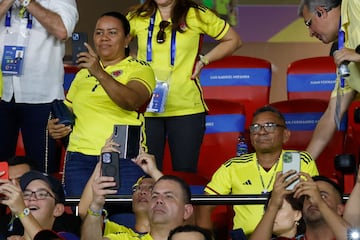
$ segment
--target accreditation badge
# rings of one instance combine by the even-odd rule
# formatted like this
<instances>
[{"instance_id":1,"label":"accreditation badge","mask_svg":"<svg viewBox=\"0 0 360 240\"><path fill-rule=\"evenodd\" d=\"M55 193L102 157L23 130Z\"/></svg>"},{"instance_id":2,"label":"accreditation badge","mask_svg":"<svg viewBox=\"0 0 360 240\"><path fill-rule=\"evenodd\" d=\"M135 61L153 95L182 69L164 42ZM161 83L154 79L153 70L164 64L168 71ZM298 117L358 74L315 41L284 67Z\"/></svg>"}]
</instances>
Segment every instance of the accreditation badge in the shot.
<instances>
[{"instance_id":1,"label":"accreditation badge","mask_svg":"<svg viewBox=\"0 0 360 240\"><path fill-rule=\"evenodd\" d=\"M171 75L171 71L155 70L154 71L156 79L156 85L150 102L148 106L146 111L149 112L157 113L161 113L165 111L165 107L167 99L169 88L169 82Z\"/></svg>"}]
</instances>

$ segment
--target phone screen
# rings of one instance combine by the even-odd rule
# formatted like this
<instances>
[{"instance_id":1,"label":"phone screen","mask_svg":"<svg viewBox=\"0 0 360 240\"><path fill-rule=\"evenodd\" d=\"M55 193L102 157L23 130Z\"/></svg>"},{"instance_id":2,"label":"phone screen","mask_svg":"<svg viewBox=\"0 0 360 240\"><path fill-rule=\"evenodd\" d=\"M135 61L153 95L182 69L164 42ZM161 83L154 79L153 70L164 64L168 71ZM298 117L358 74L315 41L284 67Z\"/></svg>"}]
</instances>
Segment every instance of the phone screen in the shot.
<instances>
[{"instance_id":1,"label":"phone screen","mask_svg":"<svg viewBox=\"0 0 360 240\"><path fill-rule=\"evenodd\" d=\"M77 54L81 52L86 52L88 51L84 44L86 42L88 42L88 38L87 33L83 32L74 32L72 35L72 63L73 65L77 65L76 60L77 62Z\"/></svg>"}]
</instances>

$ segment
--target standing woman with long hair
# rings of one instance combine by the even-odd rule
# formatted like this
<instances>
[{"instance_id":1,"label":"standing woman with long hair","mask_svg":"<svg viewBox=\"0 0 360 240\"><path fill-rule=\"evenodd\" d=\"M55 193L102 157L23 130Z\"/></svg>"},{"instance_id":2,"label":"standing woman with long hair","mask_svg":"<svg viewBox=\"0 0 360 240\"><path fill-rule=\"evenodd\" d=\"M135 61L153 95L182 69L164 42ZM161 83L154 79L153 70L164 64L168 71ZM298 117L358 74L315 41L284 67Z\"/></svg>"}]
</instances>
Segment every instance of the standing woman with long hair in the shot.
<instances>
[{"instance_id":1,"label":"standing woman with long hair","mask_svg":"<svg viewBox=\"0 0 360 240\"><path fill-rule=\"evenodd\" d=\"M137 39L137 58L147 61L153 68L157 82L154 94L145 114L147 142L150 154L155 154L158 168L162 169L165 142L167 137L170 148L173 168L177 171L196 172L199 153L205 129L205 117L207 109L203 97L199 79L199 74L202 68L209 63L231 54L242 45L241 39L234 29L224 20L220 18L212 11L190 0L146 0L143 4L133 7L127 15L131 26L130 36ZM201 48L203 38L205 34L220 42L208 52L202 55Z\"/></svg>"}]
</instances>

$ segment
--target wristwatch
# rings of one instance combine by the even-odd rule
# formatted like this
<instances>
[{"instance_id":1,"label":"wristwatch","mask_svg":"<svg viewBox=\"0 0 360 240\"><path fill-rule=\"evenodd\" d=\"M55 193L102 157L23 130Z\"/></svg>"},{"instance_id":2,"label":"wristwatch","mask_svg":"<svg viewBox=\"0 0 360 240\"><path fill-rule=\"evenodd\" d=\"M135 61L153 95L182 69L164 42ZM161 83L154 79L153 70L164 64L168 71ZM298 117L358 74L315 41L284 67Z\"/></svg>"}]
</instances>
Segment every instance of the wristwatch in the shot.
<instances>
[{"instance_id":1,"label":"wristwatch","mask_svg":"<svg viewBox=\"0 0 360 240\"><path fill-rule=\"evenodd\" d=\"M22 212L15 216L20 219L24 217L29 215L30 213L30 209L28 208L24 208L23 212Z\"/></svg>"},{"instance_id":2,"label":"wristwatch","mask_svg":"<svg viewBox=\"0 0 360 240\"><path fill-rule=\"evenodd\" d=\"M31 0L23 0L22 4L20 4L24 7L26 7L30 4Z\"/></svg>"}]
</instances>

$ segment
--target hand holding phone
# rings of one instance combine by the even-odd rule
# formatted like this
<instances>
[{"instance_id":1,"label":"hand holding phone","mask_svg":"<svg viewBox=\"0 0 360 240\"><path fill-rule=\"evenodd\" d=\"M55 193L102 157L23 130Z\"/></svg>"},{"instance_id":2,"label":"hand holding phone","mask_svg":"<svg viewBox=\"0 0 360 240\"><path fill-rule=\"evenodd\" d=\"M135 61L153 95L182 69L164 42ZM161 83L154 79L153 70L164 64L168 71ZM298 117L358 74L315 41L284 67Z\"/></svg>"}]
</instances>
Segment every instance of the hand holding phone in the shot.
<instances>
[{"instance_id":1,"label":"hand holding phone","mask_svg":"<svg viewBox=\"0 0 360 240\"><path fill-rule=\"evenodd\" d=\"M301 162L300 153L298 152L284 152L283 155L283 173L285 173L289 171L290 170L295 170L297 174L298 173L300 172L300 160ZM288 190L292 190L299 181L299 179L297 179L297 180L290 184L286 189ZM293 174L286 178L288 179L295 175L293 175Z\"/></svg>"},{"instance_id":2,"label":"hand holding phone","mask_svg":"<svg viewBox=\"0 0 360 240\"><path fill-rule=\"evenodd\" d=\"M114 177L114 181L116 182L116 185L108 189L118 189L120 186L120 179L119 172L120 164L119 153L115 152L105 152L101 154L102 163L102 167L101 165L102 170L102 174L103 176L107 176Z\"/></svg>"},{"instance_id":3,"label":"hand holding phone","mask_svg":"<svg viewBox=\"0 0 360 240\"><path fill-rule=\"evenodd\" d=\"M73 65L77 65L77 55L81 52L89 52L84 44L86 42L88 42L88 38L87 33L83 32L74 32L72 35L72 63Z\"/></svg>"}]
</instances>

